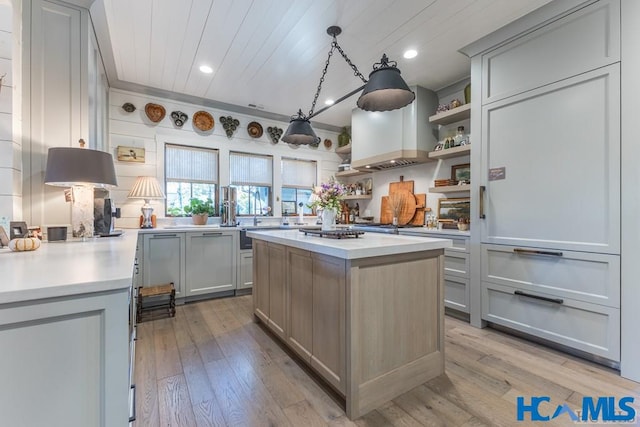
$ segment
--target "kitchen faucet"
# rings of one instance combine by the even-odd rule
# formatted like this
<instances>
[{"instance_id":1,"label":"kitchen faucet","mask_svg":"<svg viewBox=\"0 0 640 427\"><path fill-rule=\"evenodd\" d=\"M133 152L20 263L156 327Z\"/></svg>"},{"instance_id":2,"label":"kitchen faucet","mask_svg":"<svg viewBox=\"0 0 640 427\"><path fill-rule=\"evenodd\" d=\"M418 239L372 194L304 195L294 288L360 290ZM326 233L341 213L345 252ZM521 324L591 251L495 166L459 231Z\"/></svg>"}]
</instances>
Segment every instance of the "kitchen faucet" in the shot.
<instances>
[{"instance_id":1,"label":"kitchen faucet","mask_svg":"<svg viewBox=\"0 0 640 427\"><path fill-rule=\"evenodd\" d=\"M254 214L253 223L254 226L256 226L263 221L257 219L257 214Z\"/></svg>"}]
</instances>

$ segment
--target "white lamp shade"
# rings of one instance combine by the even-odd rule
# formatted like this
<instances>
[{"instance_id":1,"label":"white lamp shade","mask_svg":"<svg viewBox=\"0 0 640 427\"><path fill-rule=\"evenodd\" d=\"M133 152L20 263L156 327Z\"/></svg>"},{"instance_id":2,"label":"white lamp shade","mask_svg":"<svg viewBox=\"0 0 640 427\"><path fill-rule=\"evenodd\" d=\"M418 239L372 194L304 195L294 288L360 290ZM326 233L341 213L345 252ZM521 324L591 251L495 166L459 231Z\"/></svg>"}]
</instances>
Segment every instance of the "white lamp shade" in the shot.
<instances>
[{"instance_id":1,"label":"white lamp shade","mask_svg":"<svg viewBox=\"0 0 640 427\"><path fill-rule=\"evenodd\" d=\"M164 199L165 197L160 185L155 177L145 176L139 176L136 181L127 198L136 198L149 200L152 199Z\"/></svg>"}]
</instances>

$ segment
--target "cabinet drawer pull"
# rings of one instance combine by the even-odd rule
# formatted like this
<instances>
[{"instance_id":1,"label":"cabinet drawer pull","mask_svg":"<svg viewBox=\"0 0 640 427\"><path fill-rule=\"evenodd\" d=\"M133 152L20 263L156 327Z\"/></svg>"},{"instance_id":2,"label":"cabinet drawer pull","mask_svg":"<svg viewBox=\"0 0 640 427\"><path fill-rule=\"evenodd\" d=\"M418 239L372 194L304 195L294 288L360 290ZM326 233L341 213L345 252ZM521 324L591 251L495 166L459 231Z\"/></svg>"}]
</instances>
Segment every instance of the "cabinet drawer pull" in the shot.
<instances>
[{"instance_id":1,"label":"cabinet drawer pull","mask_svg":"<svg viewBox=\"0 0 640 427\"><path fill-rule=\"evenodd\" d=\"M553 298L540 296L526 293L522 291L516 290L515 289L514 294L514 295L527 297L530 298L558 304L563 304L563 299L559 298Z\"/></svg>"},{"instance_id":2,"label":"cabinet drawer pull","mask_svg":"<svg viewBox=\"0 0 640 427\"><path fill-rule=\"evenodd\" d=\"M515 248L514 247L513 252L520 255L533 255L548 256L563 257L563 252L547 251L537 250L525 249Z\"/></svg>"},{"instance_id":3,"label":"cabinet drawer pull","mask_svg":"<svg viewBox=\"0 0 640 427\"><path fill-rule=\"evenodd\" d=\"M484 186L480 186L479 189L479 218L481 219L485 219L486 217L485 213L484 212L484 202L486 187Z\"/></svg>"},{"instance_id":4,"label":"cabinet drawer pull","mask_svg":"<svg viewBox=\"0 0 640 427\"><path fill-rule=\"evenodd\" d=\"M221 232L204 232L203 231L202 236L209 237L218 237L222 236L223 233Z\"/></svg>"},{"instance_id":5,"label":"cabinet drawer pull","mask_svg":"<svg viewBox=\"0 0 640 427\"><path fill-rule=\"evenodd\" d=\"M156 234L151 237L151 238L155 239L170 238L174 238L178 236L174 233L172 234Z\"/></svg>"}]
</instances>

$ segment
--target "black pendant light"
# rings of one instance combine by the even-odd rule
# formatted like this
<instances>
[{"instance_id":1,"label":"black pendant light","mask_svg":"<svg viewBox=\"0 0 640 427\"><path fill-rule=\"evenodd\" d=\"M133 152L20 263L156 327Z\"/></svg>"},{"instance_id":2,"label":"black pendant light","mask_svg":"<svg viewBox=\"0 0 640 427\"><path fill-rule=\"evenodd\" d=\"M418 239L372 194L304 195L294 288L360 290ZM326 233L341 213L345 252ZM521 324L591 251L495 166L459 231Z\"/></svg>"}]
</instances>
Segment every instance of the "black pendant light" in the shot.
<instances>
[{"instance_id":1,"label":"black pendant light","mask_svg":"<svg viewBox=\"0 0 640 427\"><path fill-rule=\"evenodd\" d=\"M357 106L366 111L389 111L404 107L412 102L415 98L415 93L411 91L403 79L395 61L389 61L387 55L383 54L380 63L374 64L374 69L369 76L369 80L365 86L363 91L357 102Z\"/></svg>"},{"instance_id":2,"label":"black pendant light","mask_svg":"<svg viewBox=\"0 0 640 427\"><path fill-rule=\"evenodd\" d=\"M320 139L314 132L308 119L304 115L301 110L299 110L297 116L292 118L288 127L282 139L284 142L295 145L311 145L319 143Z\"/></svg>"},{"instance_id":3,"label":"black pendant light","mask_svg":"<svg viewBox=\"0 0 640 427\"><path fill-rule=\"evenodd\" d=\"M346 62L353 70L355 75L360 78L365 85L363 92L357 102L358 107L367 111L388 111L401 108L413 102L415 95L409 88L401 76L396 62L388 60L385 53L380 62L374 65L368 81L346 55L338 43L336 37L343 31L337 26L332 26L327 29L327 33L334 38L308 115L305 116L300 109L296 115L291 117L289 126L282 139L286 143L297 145L309 145L318 144L320 140L313 130L309 120L316 115L331 107L326 107L314 113L315 106L321 90L333 53L337 49ZM337 100L333 105L338 104L363 88L359 88Z\"/></svg>"}]
</instances>

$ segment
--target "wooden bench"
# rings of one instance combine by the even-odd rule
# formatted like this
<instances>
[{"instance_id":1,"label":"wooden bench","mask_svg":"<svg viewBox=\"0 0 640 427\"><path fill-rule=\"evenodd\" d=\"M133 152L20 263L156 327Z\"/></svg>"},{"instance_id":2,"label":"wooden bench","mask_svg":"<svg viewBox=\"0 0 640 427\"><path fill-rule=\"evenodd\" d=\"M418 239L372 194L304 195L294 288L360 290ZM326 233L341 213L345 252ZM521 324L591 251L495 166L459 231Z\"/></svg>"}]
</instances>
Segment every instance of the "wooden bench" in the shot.
<instances>
[{"instance_id":1,"label":"wooden bench","mask_svg":"<svg viewBox=\"0 0 640 427\"><path fill-rule=\"evenodd\" d=\"M167 309L169 317L174 317L176 312L175 305L175 289L174 284L172 281L171 283L162 285L138 288L137 309L137 321L141 322L143 317L143 313L153 311L160 309ZM145 298L148 302L150 299L154 302L145 307L144 304Z\"/></svg>"}]
</instances>

